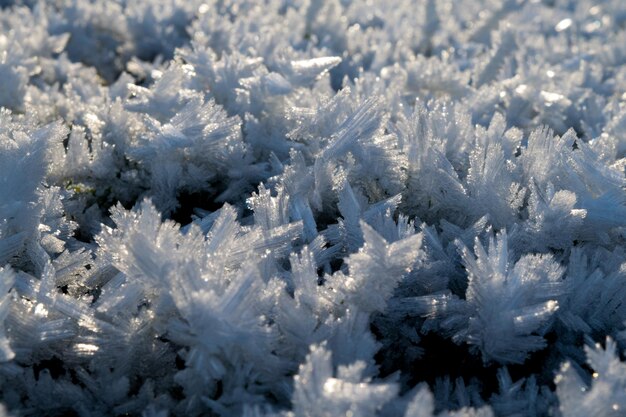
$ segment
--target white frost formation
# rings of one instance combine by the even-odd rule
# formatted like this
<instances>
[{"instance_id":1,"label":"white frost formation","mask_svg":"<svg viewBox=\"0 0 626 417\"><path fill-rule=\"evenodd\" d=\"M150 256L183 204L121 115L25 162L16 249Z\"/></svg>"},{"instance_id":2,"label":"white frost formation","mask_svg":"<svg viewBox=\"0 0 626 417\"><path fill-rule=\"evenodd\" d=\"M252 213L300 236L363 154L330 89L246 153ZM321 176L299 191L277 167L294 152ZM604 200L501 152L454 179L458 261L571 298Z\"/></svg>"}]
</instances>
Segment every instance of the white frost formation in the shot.
<instances>
[{"instance_id":1,"label":"white frost formation","mask_svg":"<svg viewBox=\"0 0 626 417\"><path fill-rule=\"evenodd\" d=\"M626 3L622 0L114 0L0 0L0 415L29 416L336 416L477 417L506 416L605 417L626 414L626 368L618 353L626 347Z\"/></svg>"}]
</instances>

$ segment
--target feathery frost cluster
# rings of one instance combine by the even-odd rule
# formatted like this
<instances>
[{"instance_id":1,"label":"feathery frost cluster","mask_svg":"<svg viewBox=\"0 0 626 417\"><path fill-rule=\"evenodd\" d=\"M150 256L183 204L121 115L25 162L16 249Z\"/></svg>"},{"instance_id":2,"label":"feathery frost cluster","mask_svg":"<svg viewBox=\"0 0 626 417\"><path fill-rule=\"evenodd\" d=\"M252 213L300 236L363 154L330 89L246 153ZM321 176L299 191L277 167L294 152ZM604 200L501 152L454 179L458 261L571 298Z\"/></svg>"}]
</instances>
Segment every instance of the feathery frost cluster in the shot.
<instances>
[{"instance_id":1,"label":"feathery frost cluster","mask_svg":"<svg viewBox=\"0 0 626 417\"><path fill-rule=\"evenodd\" d=\"M626 345L626 7L624 0L53 0L0 1L0 414L17 416L72 415L355 417L626 416L626 363L619 358Z\"/></svg>"}]
</instances>

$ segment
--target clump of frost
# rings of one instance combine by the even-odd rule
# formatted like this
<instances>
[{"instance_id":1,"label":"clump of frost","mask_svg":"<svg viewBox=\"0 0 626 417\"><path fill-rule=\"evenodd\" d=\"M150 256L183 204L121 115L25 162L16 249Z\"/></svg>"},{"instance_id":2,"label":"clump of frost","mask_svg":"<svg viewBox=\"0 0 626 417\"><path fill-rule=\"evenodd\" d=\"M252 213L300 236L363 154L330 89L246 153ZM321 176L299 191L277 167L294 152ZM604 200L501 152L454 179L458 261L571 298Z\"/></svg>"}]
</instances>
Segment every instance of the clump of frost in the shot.
<instances>
[{"instance_id":1,"label":"clump of frost","mask_svg":"<svg viewBox=\"0 0 626 417\"><path fill-rule=\"evenodd\" d=\"M625 365L620 361L616 344L611 338L607 338L605 349L599 343L594 346L585 346L588 366L593 370L590 384L583 379L572 363L568 361L562 364L560 371L555 378L555 382L560 403L560 412L565 417L570 417L587 415L610 416L621 416L626 405L626 397L624 391L626 381L624 377Z\"/></svg>"}]
</instances>

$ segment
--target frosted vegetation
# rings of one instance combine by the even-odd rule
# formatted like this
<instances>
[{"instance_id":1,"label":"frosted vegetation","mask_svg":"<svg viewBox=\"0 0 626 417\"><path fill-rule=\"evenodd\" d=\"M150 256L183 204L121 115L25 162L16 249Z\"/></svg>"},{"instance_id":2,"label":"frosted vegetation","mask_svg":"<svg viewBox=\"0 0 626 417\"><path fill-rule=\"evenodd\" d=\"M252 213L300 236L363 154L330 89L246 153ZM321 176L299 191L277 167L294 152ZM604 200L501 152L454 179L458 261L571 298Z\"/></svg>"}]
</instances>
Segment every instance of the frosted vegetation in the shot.
<instances>
[{"instance_id":1,"label":"frosted vegetation","mask_svg":"<svg viewBox=\"0 0 626 417\"><path fill-rule=\"evenodd\" d=\"M626 345L626 5L623 0L302 0L96 0L4 1L0 5L0 413L16 416L231 416L464 417L521 416L602 417L626 415L626 363L620 360Z\"/></svg>"}]
</instances>

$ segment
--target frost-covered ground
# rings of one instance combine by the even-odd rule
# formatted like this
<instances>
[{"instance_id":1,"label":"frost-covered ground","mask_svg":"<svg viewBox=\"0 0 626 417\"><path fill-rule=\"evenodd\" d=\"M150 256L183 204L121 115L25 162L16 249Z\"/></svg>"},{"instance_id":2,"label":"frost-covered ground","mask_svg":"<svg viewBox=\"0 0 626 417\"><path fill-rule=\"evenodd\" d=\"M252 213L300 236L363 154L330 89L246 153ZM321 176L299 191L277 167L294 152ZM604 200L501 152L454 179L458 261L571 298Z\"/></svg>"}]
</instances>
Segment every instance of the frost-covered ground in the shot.
<instances>
[{"instance_id":1,"label":"frost-covered ground","mask_svg":"<svg viewBox=\"0 0 626 417\"><path fill-rule=\"evenodd\" d=\"M0 257L0 406L12 416L348 416L549 416L576 417L626 416L626 364L619 359L626 342L626 3L622 0L116 0L4 1L0 1Z\"/></svg>"}]
</instances>

